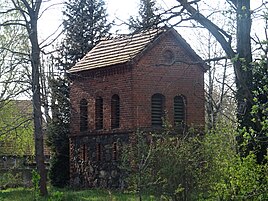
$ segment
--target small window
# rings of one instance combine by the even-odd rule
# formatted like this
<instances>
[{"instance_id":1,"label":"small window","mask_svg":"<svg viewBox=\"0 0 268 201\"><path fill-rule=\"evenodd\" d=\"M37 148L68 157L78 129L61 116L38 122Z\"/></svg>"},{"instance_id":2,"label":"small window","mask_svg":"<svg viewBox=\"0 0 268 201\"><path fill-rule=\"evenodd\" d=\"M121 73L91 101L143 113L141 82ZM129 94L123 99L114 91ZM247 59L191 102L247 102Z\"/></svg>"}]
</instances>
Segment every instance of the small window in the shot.
<instances>
[{"instance_id":1,"label":"small window","mask_svg":"<svg viewBox=\"0 0 268 201\"><path fill-rule=\"evenodd\" d=\"M103 98L99 97L97 97L95 104L95 124L96 130L104 129L103 128Z\"/></svg>"},{"instance_id":2,"label":"small window","mask_svg":"<svg viewBox=\"0 0 268 201\"><path fill-rule=\"evenodd\" d=\"M101 161L102 155L102 154L101 150L102 152L101 148L101 144L99 143L97 144L96 145L96 159L97 161Z\"/></svg>"},{"instance_id":3,"label":"small window","mask_svg":"<svg viewBox=\"0 0 268 201\"><path fill-rule=\"evenodd\" d=\"M88 160L87 159L87 148L86 144L83 144L81 152L81 159L84 161Z\"/></svg>"},{"instance_id":4,"label":"small window","mask_svg":"<svg viewBox=\"0 0 268 201\"><path fill-rule=\"evenodd\" d=\"M176 125L180 125L184 123L185 123L185 104L184 97L180 96L175 96L174 99L174 124Z\"/></svg>"},{"instance_id":5,"label":"small window","mask_svg":"<svg viewBox=\"0 0 268 201\"><path fill-rule=\"evenodd\" d=\"M113 95L111 101L111 128L119 128L120 118L120 100L118 95Z\"/></svg>"},{"instance_id":6,"label":"small window","mask_svg":"<svg viewBox=\"0 0 268 201\"><path fill-rule=\"evenodd\" d=\"M88 104L87 100L83 99L80 102L80 131L86 131L88 128Z\"/></svg>"},{"instance_id":7,"label":"small window","mask_svg":"<svg viewBox=\"0 0 268 201\"><path fill-rule=\"evenodd\" d=\"M118 146L116 142L113 143L112 152L112 157L115 162L118 158Z\"/></svg>"},{"instance_id":8,"label":"small window","mask_svg":"<svg viewBox=\"0 0 268 201\"><path fill-rule=\"evenodd\" d=\"M161 94L154 94L151 99L151 118L152 126L155 127L161 127L163 125L164 109L164 96Z\"/></svg>"}]
</instances>

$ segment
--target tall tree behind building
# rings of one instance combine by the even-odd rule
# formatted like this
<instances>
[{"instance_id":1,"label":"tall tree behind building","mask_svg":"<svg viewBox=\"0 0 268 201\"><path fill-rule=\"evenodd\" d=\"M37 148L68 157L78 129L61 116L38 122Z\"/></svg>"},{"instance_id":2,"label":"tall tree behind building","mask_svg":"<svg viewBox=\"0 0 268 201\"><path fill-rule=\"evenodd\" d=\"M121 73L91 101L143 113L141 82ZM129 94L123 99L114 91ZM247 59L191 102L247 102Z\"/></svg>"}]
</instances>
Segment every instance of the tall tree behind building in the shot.
<instances>
[{"instance_id":1,"label":"tall tree behind building","mask_svg":"<svg viewBox=\"0 0 268 201\"><path fill-rule=\"evenodd\" d=\"M156 4L155 0L140 0L139 13L139 15L135 18L132 16L130 17L129 22L129 30L134 33L137 33L141 31L159 27L160 21L161 23L161 18L160 14L158 14L159 9L156 5Z\"/></svg>"},{"instance_id":2,"label":"tall tree behind building","mask_svg":"<svg viewBox=\"0 0 268 201\"><path fill-rule=\"evenodd\" d=\"M63 24L66 31L66 36L63 40L61 45L62 49L62 59L60 64L64 69L68 69L74 65L78 61L98 43L101 39L101 38L109 36L109 31L111 27L111 23L108 23L106 10L104 6L106 5L103 0L68 0L65 6L66 9L63 13L65 17Z\"/></svg>"},{"instance_id":3,"label":"tall tree behind building","mask_svg":"<svg viewBox=\"0 0 268 201\"><path fill-rule=\"evenodd\" d=\"M161 20L161 16L158 14L159 8L157 8L155 0L140 0L139 11L139 15L135 18L132 16L130 17L129 22L129 30L134 33L140 32L140 31L158 27Z\"/></svg>"},{"instance_id":4,"label":"tall tree behind building","mask_svg":"<svg viewBox=\"0 0 268 201\"><path fill-rule=\"evenodd\" d=\"M49 176L51 180L52 185L60 187L63 187L68 184L69 176L69 168L61 168L69 166L69 150L68 141L70 118L69 82L66 76L65 72L69 69L97 44L102 38L109 36L109 31L112 23L108 23L104 0L69 0L65 6L65 10L63 13L65 17L64 22L65 34L66 34L58 48L57 56L53 59L55 63L52 65L56 65L61 71L63 74L51 81L51 86L53 92L52 105L52 120L49 126L49 145L51 146L53 154Z\"/></svg>"},{"instance_id":5,"label":"tall tree behind building","mask_svg":"<svg viewBox=\"0 0 268 201\"><path fill-rule=\"evenodd\" d=\"M70 119L69 85L68 80L60 78L55 78L50 81L50 85L52 92L52 103L51 107L52 113L52 122L48 126L48 144L51 150L52 154L50 171L49 172L49 176L51 180L51 184L54 186L61 187L67 186L69 181L69 148L68 143L69 143L68 139Z\"/></svg>"}]
</instances>

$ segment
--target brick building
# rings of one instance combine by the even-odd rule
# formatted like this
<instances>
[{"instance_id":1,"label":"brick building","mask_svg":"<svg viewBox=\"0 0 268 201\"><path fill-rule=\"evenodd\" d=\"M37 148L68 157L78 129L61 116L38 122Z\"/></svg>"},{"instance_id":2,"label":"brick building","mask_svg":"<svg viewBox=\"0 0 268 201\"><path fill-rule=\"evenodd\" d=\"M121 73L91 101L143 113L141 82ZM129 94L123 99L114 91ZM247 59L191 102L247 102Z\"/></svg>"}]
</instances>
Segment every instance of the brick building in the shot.
<instances>
[{"instance_id":1,"label":"brick building","mask_svg":"<svg viewBox=\"0 0 268 201\"><path fill-rule=\"evenodd\" d=\"M70 152L70 172L71 184L75 186L120 188L123 184L123 180L120 175L117 165L118 155L123 144L127 142L137 129L152 130L162 129L163 118L181 132L188 126L204 126L204 73L206 69L201 59L174 29L167 30L153 30L129 36L122 36L101 42L70 70L70 76L72 81L70 95L72 108L71 119Z\"/></svg>"}]
</instances>

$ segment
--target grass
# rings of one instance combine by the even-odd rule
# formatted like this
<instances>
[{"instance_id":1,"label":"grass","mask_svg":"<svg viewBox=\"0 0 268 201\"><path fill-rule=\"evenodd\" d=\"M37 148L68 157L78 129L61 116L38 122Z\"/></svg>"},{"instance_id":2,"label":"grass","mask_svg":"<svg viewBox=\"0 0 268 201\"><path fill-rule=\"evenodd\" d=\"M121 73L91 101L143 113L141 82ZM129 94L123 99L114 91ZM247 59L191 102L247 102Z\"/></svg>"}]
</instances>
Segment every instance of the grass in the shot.
<instances>
[{"instance_id":1,"label":"grass","mask_svg":"<svg viewBox=\"0 0 268 201\"><path fill-rule=\"evenodd\" d=\"M9 189L0 191L0 201L56 201L137 201L139 200L138 196L132 193L125 193L113 191L103 190L81 190L77 191L70 189L58 189L50 188L49 191L49 195L46 197L42 197L36 196L34 190L25 188L11 188ZM156 200L151 196L143 196L143 200L146 201L151 201Z\"/></svg>"}]
</instances>

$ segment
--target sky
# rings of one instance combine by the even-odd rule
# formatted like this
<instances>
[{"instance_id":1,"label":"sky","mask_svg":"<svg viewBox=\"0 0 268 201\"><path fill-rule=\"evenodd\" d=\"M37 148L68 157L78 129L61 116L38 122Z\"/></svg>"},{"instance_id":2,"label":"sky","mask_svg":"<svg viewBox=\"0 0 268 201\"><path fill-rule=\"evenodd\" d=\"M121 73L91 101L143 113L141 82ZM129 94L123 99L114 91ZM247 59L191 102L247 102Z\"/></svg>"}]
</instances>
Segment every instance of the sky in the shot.
<instances>
[{"instance_id":1,"label":"sky","mask_svg":"<svg viewBox=\"0 0 268 201\"><path fill-rule=\"evenodd\" d=\"M127 27L121 26L122 22L126 21L130 18L128 17L137 15L138 11L139 0L105 0L106 4L107 11L109 15L109 20L115 20L115 23L119 26L113 27L112 32L127 33ZM62 22L62 10L63 4L61 3L65 0L53 0L49 1L44 1L43 6L43 10L53 4L49 9L44 12L40 19L39 24L39 32L41 36L41 40L43 40L55 32L55 31ZM158 0L158 4L161 4L162 8L167 8L169 3L169 5L176 4L176 0Z\"/></svg>"},{"instance_id":2,"label":"sky","mask_svg":"<svg viewBox=\"0 0 268 201\"><path fill-rule=\"evenodd\" d=\"M122 23L127 21L130 16L135 16L138 12L138 8L139 0L105 0L106 4L107 11L109 15L109 20L115 20L116 26L112 28L112 32L123 33L128 33L127 26L122 26ZM39 27L40 43L52 34L57 30L62 21L62 14L63 6L62 2L65 0L51 0L49 1L44 1L43 5L43 9L48 8L42 15L39 22ZM176 0L157 0L157 4L161 6L162 8L167 9L172 5L176 5ZM186 29L181 29L181 28L177 31L187 40L187 38L193 37L191 32ZM251 10L259 6L262 0L252 0ZM211 3L215 3L215 0L207 0L203 2L206 2L209 6ZM256 33L259 29L260 28L257 23ZM53 35L48 42L52 40L54 36ZM53 6L50 5L53 4Z\"/></svg>"}]
</instances>

